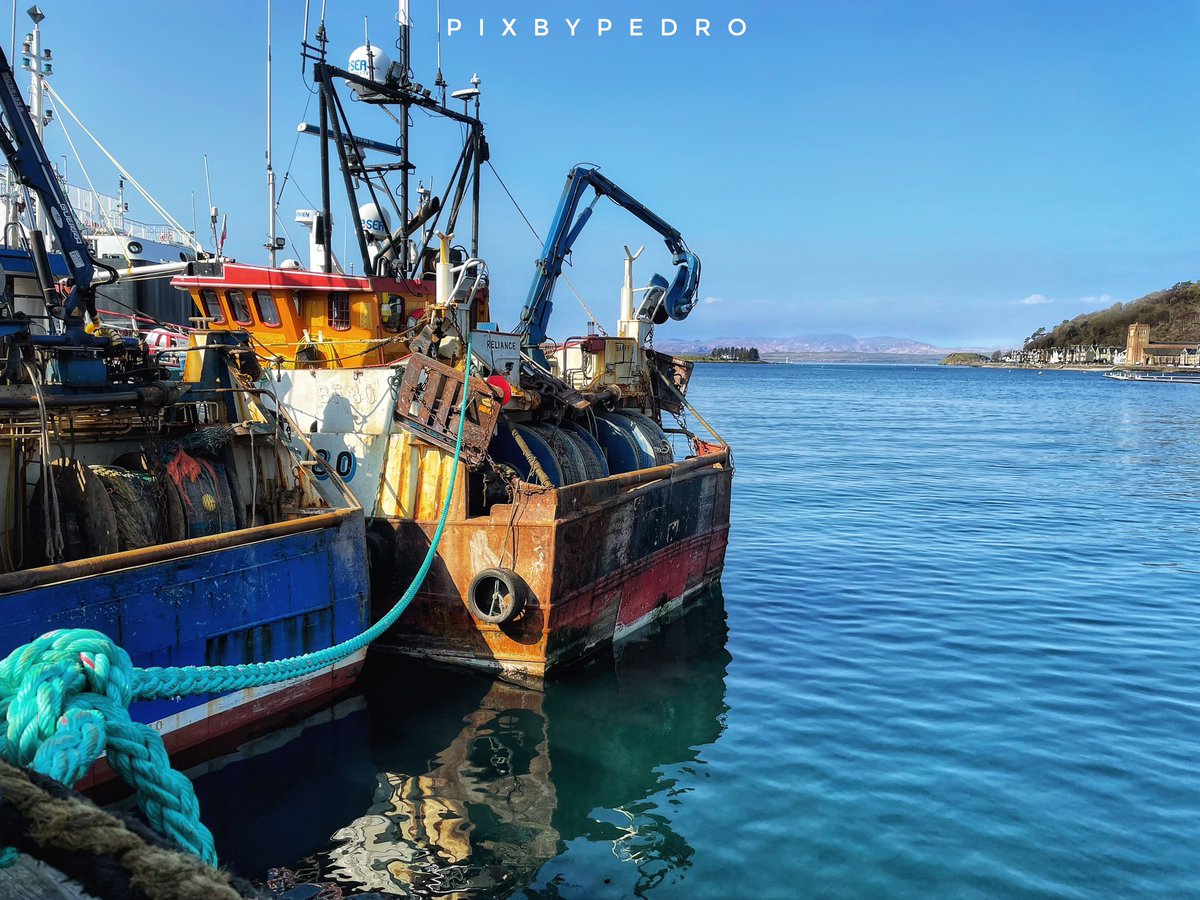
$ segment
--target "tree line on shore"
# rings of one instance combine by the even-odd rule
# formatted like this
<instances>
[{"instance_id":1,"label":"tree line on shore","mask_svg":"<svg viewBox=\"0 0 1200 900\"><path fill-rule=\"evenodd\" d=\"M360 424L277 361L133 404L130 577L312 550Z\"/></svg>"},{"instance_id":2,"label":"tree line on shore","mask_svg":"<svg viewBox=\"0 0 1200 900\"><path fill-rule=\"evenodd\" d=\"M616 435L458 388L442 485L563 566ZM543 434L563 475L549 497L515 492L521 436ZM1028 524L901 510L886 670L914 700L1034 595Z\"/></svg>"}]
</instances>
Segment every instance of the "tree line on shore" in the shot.
<instances>
[{"instance_id":1,"label":"tree line on shore","mask_svg":"<svg viewBox=\"0 0 1200 900\"><path fill-rule=\"evenodd\" d=\"M753 347L748 348L740 347L715 347L710 350L709 357L713 359L744 361L759 361L760 357L758 349Z\"/></svg>"},{"instance_id":2,"label":"tree line on shore","mask_svg":"<svg viewBox=\"0 0 1200 900\"><path fill-rule=\"evenodd\" d=\"M1031 350L1062 348L1081 345L1122 346L1126 344L1129 326L1135 322L1149 324L1154 341L1183 342L1200 340L1200 282L1180 282L1168 289L1151 293L1127 304L1118 302L1106 309L1082 314L1049 329L1040 328L1024 340L1024 349Z\"/></svg>"}]
</instances>

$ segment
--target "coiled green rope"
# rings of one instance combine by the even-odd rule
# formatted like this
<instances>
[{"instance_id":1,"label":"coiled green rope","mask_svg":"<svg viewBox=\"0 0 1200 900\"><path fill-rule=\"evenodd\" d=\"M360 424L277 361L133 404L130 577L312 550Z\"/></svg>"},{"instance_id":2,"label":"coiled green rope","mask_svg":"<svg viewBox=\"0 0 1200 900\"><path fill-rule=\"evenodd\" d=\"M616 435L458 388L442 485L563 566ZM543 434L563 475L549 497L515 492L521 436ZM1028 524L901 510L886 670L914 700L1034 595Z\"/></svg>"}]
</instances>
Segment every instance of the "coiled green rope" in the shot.
<instances>
[{"instance_id":1,"label":"coiled green rope","mask_svg":"<svg viewBox=\"0 0 1200 900\"><path fill-rule=\"evenodd\" d=\"M172 769L160 735L148 726L131 720L127 709L132 701L215 693L273 684L310 674L339 661L364 648L394 624L414 598L431 567L446 524L455 485L470 392L471 340L467 338L463 390L453 460L440 518L423 561L407 590L384 617L358 636L318 652L269 662L238 665L134 668L128 654L100 632L87 629L59 629L13 651L0 664L0 757L15 765L29 767L69 786L77 783L101 754L136 792L136 800L153 828L213 866L217 861L212 835L200 820L198 802L189 779ZM0 848L0 867L11 865L17 857L12 848Z\"/></svg>"}]
</instances>

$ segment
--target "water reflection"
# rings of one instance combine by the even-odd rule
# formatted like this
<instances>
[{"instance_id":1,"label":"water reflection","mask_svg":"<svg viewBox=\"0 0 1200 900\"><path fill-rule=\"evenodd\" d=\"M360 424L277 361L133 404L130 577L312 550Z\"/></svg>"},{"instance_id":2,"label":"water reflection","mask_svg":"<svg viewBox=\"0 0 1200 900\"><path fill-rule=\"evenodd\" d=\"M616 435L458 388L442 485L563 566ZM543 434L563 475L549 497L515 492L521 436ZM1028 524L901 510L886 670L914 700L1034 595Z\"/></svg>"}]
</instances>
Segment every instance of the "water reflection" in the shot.
<instances>
[{"instance_id":1,"label":"water reflection","mask_svg":"<svg viewBox=\"0 0 1200 900\"><path fill-rule=\"evenodd\" d=\"M395 894L451 896L508 892L556 854L559 836L551 823L556 804L542 694L500 682L491 686L475 710L464 718L461 728L424 774L385 771L378 773L371 808L333 835L330 846L302 863L297 872L305 881L328 882L359 891L378 890ZM386 751L377 756L386 765Z\"/></svg>"},{"instance_id":2,"label":"water reflection","mask_svg":"<svg viewBox=\"0 0 1200 900\"><path fill-rule=\"evenodd\" d=\"M723 598L716 593L695 604L678 619L656 627L539 691L389 656L374 660L364 683L365 710L303 733L283 758L277 752L247 760L199 781L206 819L213 822L222 855L241 873L260 878L272 866L271 879L281 892L296 884L324 885L330 896L378 892L391 896L485 897L507 895L532 883L539 869L578 839L610 845L613 855L637 869L636 891L643 894L670 873L688 867L694 851L672 825L669 797L680 792L680 782L724 729L727 639ZM260 795L254 773L269 767L268 784L283 777L281 759L295 780L289 791L312 813L303 824L284 819L273 839L255 835L245 842L244 791ZM339 724L348 733L332 740L327 729ZM324 826L327 840L313 840L313 828ZM294 816L296 802L278 811ZM295 827L297 841L280 834Z\"/></svg>"}]
</instances>

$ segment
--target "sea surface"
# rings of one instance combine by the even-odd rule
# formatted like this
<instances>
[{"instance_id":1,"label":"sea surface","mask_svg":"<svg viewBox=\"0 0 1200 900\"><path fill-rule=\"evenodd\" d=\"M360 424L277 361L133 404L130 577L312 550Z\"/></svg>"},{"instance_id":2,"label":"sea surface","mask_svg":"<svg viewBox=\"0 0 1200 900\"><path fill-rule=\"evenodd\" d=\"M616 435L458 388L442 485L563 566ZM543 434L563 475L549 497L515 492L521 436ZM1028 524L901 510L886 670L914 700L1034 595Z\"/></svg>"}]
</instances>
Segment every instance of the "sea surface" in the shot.
<instances>
[{"instance_id":1,"label":"sea surface","mask_svg":"<svg viewBox=\"0 0 1200 900\"><path fill-rule=\"evenodd\" d=\"M723 587L679 617L537 693L470 674L383 658L372 661L361 693L196 777L201 806L224 861L249 878L337 883L345 893L385 889L400 895L490 897L1179 897L1200 895L1200 386L1112 382L1092 373L983 370L922 366L698 365L690 396L736 450L732 529Z\"/></svg>"}]
</instances>

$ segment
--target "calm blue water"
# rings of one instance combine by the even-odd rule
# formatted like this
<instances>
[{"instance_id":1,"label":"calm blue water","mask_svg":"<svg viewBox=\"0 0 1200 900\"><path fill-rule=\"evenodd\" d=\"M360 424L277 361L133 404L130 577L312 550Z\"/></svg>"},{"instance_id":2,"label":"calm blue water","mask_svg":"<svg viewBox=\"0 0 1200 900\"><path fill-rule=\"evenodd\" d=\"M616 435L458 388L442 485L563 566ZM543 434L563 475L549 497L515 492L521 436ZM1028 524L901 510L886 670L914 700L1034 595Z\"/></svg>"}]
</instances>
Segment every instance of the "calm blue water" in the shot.
<instances>
[{"instance_id":1,"label":"calm blue water","mask_svg":"<svg viewBox=\"0 0 1200 900\"><path fill-rule=\"evenodd\" d=\"M723 591L674 622L539 694L448 671L377 659L363 697L347 701L272 754L231 762L197 781L205 818L217 833L219 852L241 873L261 880L270 866L288 866L304 878L423 894L545 897L1186 896L1200 889L1200 387L1115 383L1091 374L958 369L782 366L698 366L692 394L737 451L733 524Z\"/></svg>"}]
</instances>

